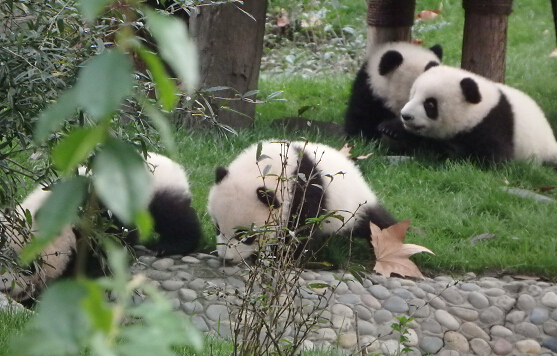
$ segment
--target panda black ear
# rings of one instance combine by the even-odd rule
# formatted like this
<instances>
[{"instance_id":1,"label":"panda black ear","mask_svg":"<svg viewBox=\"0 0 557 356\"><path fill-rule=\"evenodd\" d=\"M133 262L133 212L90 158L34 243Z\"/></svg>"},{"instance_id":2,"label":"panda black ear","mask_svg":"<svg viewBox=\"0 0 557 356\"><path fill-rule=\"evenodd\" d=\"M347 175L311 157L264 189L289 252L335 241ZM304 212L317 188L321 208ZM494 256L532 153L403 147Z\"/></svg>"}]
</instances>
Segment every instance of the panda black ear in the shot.
<instances>
[{"instance_id":1,"label":"panda black ear","mask_svg":"<svg viewBox=\"0 0 557 356\"><path fill-rule=\"evenodd\" d=\"M276 195L274 191L270 190L263 186L256 189L256 194L259 200L260 201L267 206L273 208L278 208L282 205L281 204Z\"/></svg>"},{"instance_id":2,"label":"panda black ear","mask_svg":"<svg viewBox=\"0 0 557 356\"><path fill-rule=\"evenodd\" d=\"M224 167L220 167L220 166L216 168L216 176L215 183L219 183L227 176L228 172L228 170Z\"/></svg>"},{"instance_id":3,"label":"panda black ear","mask_svg":"<svg viewBox=\"0 0 557 356\"><path fill-rule=\"evenodd\" d=\"M443 50L441 46L442 45L437 44L431 47L430 48L430 49L439 59L441 62L443 55Z\"/></svg>"},{"instance_id":4,"label":"panda black ear","mask_svg":"<svg viewBox=\"0 0 557 356\"><path fill-rule=\"evenodd\" d=\"M481 96L478 85L472 78L465 78L461 80L460 85L464 96L467 102L474 104L478 104L481 100Z\"/></svg>"},{"instance_id":5,"label":"panda black ear","mask_svg":"<svg viewBox=\"0 0 557 356\"><path fill-rule=\"evenodd\" d=\"M379 75L383 76L391 72L397 68L401 65L403 61L403 57L400 52L394 50L390 50L385 52L381 58L379 65Z\"/></svg>"}]
</instances>

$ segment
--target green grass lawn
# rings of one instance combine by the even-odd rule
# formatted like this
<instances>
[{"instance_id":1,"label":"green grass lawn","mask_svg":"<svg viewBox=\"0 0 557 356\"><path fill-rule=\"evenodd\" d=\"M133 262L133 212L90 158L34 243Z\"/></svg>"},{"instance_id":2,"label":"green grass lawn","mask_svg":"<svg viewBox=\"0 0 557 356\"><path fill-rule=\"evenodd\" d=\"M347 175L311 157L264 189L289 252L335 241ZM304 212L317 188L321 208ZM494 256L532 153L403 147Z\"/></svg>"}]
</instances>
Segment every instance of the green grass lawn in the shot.
<instances>
[{"instance_id":1,"label":"green grass lawn","mask_svg":"<svg viewBox=\"0 0 557 356\"><path fill-rule=\"evenodd\" d=\"M546 191L544 187L557 187L557 173L549 167L541 167L525 162L515 162L482 169L470 162L454 161L439 162L424 156L398 164L390 164L379 147L356 139L356 153L375 152L374 156L358 163L366 178L388 208L401 220L410 219L416 228L408 233L407 241L428 247L435 252L435 256L423 254L414 257L420 267L430 275L449 273L459 274L471 271L481 274L498 272L532 274L552 279L557 279L557 234L554 229L557 218L557 205L508 194L504 188L520 188L539 192L542 188L544 195L557 199L557 189ZM305 109L303 117L342 124L351 84L355 73L334 72L326 75L321 71L314 76L292 74L276 76L262 74L259 86L263 97L280 90L284 101L276 101L258 106L254 131L240 131L237 137L231 136L228 141L215 142L204 132L182 132L177 135L183 163L190 173L195 205L201 215L206 235L204 247L207 252L214 249L213 228L206 213L206 199L214 174L214 166L229 164L239 152L253 142L270 138L298 139L302 136L340 148L345 143L342 139L321 134L289 133L272 127L270 123L273 119L298 115L299 109ZM557 60L548 56L555 47L555 36L549 1L539 2L515 1L514 10L509 19L507 65L507 83L528 93L537 101L545 112L553 127L557 129ZM429 46L439 43L445 48L444 61L450 65L459 65L462 42L461 38L464 16L460 1L443 1L441 15L433 21L415 23L414 36ZM468 242L468 238L485 233L495 234L495 238L473 245ZM419 1L416 9L439 9L439 1ZM342 256L335 256L335 261L342 260ZM359 30L366 31L363 23Z\"/></svg>"}]
</instances>

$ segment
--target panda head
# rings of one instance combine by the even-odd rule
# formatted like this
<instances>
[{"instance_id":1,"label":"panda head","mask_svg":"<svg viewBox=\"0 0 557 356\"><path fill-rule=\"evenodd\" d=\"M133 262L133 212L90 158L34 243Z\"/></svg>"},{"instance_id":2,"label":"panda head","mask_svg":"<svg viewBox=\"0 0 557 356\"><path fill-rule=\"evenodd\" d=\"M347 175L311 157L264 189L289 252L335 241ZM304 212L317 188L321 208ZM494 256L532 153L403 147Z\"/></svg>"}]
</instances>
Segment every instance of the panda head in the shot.
<instances>
[{"instance_id":1,"label":"panda head","mask_svg":"<svg viewBox=\"0 0 557 356\"><path fill-rule=\"evenodd\" d=\"M380 46L372 53L368 62L368 66L367 70L370 78L370 85L374 94L383 100L386 107L393 112L398 114L404 105L408 100L410 88L415 79L422 73L430 68L440 64L442 57L442 49L440 45L436 45L428 49L414 44L403 42L392 42Z\"/></svg>"},{"instance_id":2,"label":"panda head","mask_svg":"<svg viewBox=\"0 0 557 356\"><path fill-rule=\"evenodd\" d=\"M246 172L230 172L229 168L220 167L216 168L216 179L215 184L210 191L208 201L208 209L216 229L217 241L217 251L220 258L230 263L239 263L253 258L259 249L261 241L259 234L250 234L249 230L255 230L264 226L270 221L277 219L280 213L281 201L274 191L268 188L261 181L254 185L253 175Z\"/></svg>"},{"instance_id":3,"label":"panda head","mask_svg":"<svg viewBox=\"0 0 557 356\"><path fill-rule=\"evenodd\" d=\"M449 139L460 133L466 132L470 130L482 121L497 104L501 95L497 84L477 75L461 69L444 66L438 66L428 70L418 77L411 88L410 99L401 110L401 120L406 130L415 134L436 139Z\"/></svg>"}]
</instances>

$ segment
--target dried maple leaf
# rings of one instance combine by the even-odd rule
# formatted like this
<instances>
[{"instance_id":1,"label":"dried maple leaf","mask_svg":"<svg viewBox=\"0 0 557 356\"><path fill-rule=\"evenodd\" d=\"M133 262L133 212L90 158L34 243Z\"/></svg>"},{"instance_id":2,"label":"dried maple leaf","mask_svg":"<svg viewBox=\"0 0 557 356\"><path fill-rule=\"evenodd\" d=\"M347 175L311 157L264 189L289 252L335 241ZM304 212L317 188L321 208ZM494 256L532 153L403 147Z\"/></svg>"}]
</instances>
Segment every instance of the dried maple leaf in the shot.
<instances>
[{"instance_id":1,"label":"dried maple leaf","mask_svg":"<svg viewBox=\"0 0 557 356\"><path fill-rule=\"evenodd\" d=\"M410 276L424 279L424 277L418 268L408 257L416 253L425 252L433 254L433 252L425 247L413 244L403 244L405 235L410 225L410 220L405 220L382 230L376 224L370 223L371 231L371 240L376 257L376 263L373 271L388 277L393 273L403 276Z\"/></svg>"}]
</instances>

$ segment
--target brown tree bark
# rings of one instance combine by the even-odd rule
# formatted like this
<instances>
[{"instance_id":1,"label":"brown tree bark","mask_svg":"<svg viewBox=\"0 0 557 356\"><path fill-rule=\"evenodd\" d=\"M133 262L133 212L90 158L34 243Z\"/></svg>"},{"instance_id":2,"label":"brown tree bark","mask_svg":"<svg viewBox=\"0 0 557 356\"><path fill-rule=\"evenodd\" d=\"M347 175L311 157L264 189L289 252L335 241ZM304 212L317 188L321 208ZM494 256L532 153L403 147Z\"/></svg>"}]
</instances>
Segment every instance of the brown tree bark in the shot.
<instances>
[{"instance_id":1,"label":"brown tree bark","mask_svg":"<svg viewBox=\"0 0 557 356\"><path fill-rule=\"evenodd\" d=\"M367 21L368 26L367 39L367 52L372 53L374 46L387 42L406 41L411 41L411 30L414 20L415 0L368 0Z\"/></svg>"},{"instance_id":2,"label":"brown tree bark","mask_svg":"<svg viewBox=\"0 0 557 356\"><path fill-rule=\"evenodd\" d=\"M263 45L267 0L244 0L243 5L238 2L207 6L198 6L199 12L190 16L189 23L190 31L198 46L200 65L200 89L206 89L218 86L225 86L233 88L243 94L257 88ZM219 122L235 128L252 127L254 122L255 110L255 104L240 100L230 100L225 105L242 114L220 109L217 118ZM236 93L231 90L223 90L214 93L220 97L234 98ZM220 106L224 101L216 98L216 107Z\"/></svg>"},{"instance_id":3,"label":"brown tree bark","mask_svg":"<svg viewBox=\"0 0 557 356\"><path fill-rule=\"evenodd\" d=\"M491 79L497 82L504 83L506 63L505 63L508 19L508 15L512 12L512 0L463 0L463 6L465 10L465 18L461 64L462 68Z\"/></svg>"}]
</instances>

